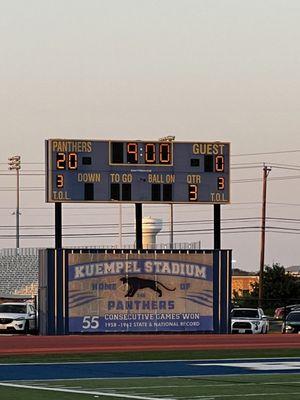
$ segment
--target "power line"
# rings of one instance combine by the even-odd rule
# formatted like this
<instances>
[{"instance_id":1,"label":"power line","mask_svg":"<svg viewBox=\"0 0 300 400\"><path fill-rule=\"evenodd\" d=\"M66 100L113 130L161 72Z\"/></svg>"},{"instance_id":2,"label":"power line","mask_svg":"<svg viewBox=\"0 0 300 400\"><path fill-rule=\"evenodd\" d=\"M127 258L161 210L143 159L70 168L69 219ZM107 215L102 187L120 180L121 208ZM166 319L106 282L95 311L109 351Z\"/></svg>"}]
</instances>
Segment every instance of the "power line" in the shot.
<instances>
[{"instance_id":1,"label":"power line","mask_svg":"<svg viewBox=\"0 0 300 400\"><path fill-rule=\"evenodd\" d=\"M70 229L79 228L84 229L107 228L115 228L120 225L117 223L103 223L97 224L64 224L63 229ZM261 217L257 216L257 217L226 218L221 219L223 224L241 222L247 222L260 221ZM190 220L174 221L174 225L185 225L208 224L212 224L214 219L205 219L203 220ZM270 217L266 217L266 221L276 221L284 223L299 223L300 219L296 218ZM39 225L35 224L33 225L21 225L22 230L31 229L53 229L55 225L51 224L47 224ZM3 230L10 229L14 229L14 225L2 225L1 227ZM135 223L128 222L130 223L123 223L122 226L125 227L131 227L135 225ZM169 223L164 224L168 225Z\"/></svg>"},{"instance_id":2,"label":"power line","mask_svg":"<svg viewBox=\"0 0 300 400\"><path fill-rule=\"evenodd\" d=\"M113 232L109 233L63 233L62 238L89 238L93 237L106 238L118 238L118 232ZM222 228L221 231L225 234L236 233L240 234L245 233L257 233L261 231L261 226L245 227L241 226L239 227ZM198 234L198 235L211 234L213 231L213 229L207 229L197 230L189 229L191 230L174 231L174 236L186 236ZM266 231L272 233L295 234L300 234L300 229L292 228L285 228L273 226L268 226L270 227L266 227ZM52 234L20 234L21 238L25 239L40 238L38 239L52 238L56 235ZM4 234L0 235L0 239L14 239L16 235L10 234L2 235ZM135 232L124 232L123 237L135 237ZM160 236L169 236L170 232L168 231L164 231L160 233Z\"/></svg>"},{"instance_id":3,"label":"power line","mask_svg":"<svg viewBox=\"0 0 300 400\"><path fill-rule=\"evenodd\" d=\"M295 149L297 150L288 150L276 151L266 152L248 153L243 153L230 155L233 157L241 157L248 156L265 155L282 154L295 153L299 153L300 151L300 149Z\"/></svg>"}]
</instances>

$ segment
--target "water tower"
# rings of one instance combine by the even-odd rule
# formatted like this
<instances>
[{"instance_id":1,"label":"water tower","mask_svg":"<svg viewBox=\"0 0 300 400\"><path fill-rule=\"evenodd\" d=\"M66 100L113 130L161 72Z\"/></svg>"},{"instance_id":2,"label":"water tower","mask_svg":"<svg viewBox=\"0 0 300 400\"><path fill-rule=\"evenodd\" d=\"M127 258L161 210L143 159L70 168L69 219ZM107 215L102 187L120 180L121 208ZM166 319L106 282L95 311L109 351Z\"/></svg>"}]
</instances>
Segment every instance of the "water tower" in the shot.
<instances>
[{"instance_id":1,"label":"water tower","mask_svg":"<svg viewBox=\"0 0 300 400\"><path fill-rule=\"evenodd\" d=\"M155 249L156 247L156 238L157 234L161 231L162 227L162 220L160 219L149 217L144 217L142 220L143 242L143 247L146 249Z\"/></svg>"}]
</instances>

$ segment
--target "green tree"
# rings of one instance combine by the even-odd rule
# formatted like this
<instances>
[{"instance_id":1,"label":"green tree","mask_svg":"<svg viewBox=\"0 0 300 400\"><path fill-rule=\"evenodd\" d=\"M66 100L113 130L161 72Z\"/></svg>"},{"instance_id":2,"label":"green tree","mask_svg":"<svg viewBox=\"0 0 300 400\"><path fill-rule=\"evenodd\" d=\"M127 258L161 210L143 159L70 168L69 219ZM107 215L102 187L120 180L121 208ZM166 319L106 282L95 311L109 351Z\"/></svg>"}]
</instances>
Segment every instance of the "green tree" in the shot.
<instances>
[{"instance_id":1,"label":"green tree","mask_svg":"<svg viewBox=\"0 0 300 400\"><path fill-rule=\"evenodd\" d=\"M277 263L276 263L271 266L265 266L263 280L263 300L262 305L266 313L273 313L275 308L295 303L300 303L300 279L288 273L286 273L285 268ZM251 285L253 290L245 297L234 296L233 300L240 306L247 307L258 306L259 288L259 283L257 282Z\"/></svg>"}]
</instances>

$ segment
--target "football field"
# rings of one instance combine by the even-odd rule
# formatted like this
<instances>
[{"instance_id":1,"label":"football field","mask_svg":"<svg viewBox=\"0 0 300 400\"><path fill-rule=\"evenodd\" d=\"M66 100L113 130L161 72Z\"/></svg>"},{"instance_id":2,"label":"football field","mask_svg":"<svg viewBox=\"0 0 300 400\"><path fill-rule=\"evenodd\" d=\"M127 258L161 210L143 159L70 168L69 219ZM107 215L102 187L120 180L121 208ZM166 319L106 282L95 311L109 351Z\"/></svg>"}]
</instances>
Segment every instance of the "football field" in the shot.
<instances>
[{"instance_id":1,"label":"football field","mask_svg":"<svg viewBox=\"0 0 300 400\"><path fill-rule=\"evenodd\" d=\"M300 358L259 358L187 360L158 360L138 361L72 362L24 363L0 364L0 398L5 400L66 399L136 399L145 400L164 399L183 400L202 399L206 400L229 399L300 399Z\"/></svg>"},{"instance_id":2,"label":"football field","mask_svg":"<svg viewBox=\"0 0 300 400\"><path fill-rule=\"evenodd\" d=\"M122 379L104 380L98 379L38 382L34 381L30 382L7 383L8 386L1 386L0 391L1 399L10 400L41 400L60 399L64 400L75 399L81 400L94 398L103 399L128 399L151 400L160 399L189 400L200 399L204 400L223 399L241 399L245 398L254 399L300 399L300 375L296 374L285 375L276 374L272 375L258 375L236 376L177 378L160 378Z\"/></svg>"}]
</instances>

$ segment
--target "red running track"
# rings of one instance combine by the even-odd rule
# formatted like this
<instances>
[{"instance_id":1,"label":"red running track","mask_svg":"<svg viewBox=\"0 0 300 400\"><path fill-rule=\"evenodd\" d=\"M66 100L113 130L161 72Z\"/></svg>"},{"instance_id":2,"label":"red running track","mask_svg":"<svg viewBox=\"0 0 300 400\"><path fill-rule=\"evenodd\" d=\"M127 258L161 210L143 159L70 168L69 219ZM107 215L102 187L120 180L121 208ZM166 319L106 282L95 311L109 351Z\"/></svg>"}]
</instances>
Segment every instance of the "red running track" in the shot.
<instances>
[{"instance_id":1,"label":"red running track","mask_svg":"<svg viewBox=\"0 0 300 400\"><path fill-rule=\"evenodd\" d=\"M162 334L156 335L147 334L143 335L124 335L74 336L0 336L0 355L25 354L76 353L106 352L117 351L183 350L190 350L245 349L300 348L300 335L294 334L287 335L278 334L256 335L208 335L204 334L194 335L174 335Z\"/></svg>"}]
</instances>

